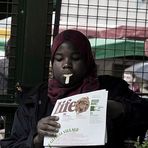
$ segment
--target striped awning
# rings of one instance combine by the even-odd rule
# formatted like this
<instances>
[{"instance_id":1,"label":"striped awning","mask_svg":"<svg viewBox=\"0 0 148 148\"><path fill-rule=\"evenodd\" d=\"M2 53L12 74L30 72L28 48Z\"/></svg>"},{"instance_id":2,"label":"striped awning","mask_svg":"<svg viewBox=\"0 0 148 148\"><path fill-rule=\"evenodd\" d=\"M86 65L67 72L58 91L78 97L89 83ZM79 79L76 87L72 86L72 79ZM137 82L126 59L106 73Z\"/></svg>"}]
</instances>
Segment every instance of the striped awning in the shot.
<instances>
[{"instance_id":1,"label":"striped awning","mask_svg":"<svg viewBox=\"0 0 148 148\"><path fill-rule=\"evenodd\" d=\"M92 50L95 55L96 60L97 59L112 58L117 57L134 56L145 56L145 50L144 45L145 47L144 41L133 40L119 39L105 39L95 38L91 38L93 39L89 39L89 40L91 44Z\"/></svg>"}]
</instances>

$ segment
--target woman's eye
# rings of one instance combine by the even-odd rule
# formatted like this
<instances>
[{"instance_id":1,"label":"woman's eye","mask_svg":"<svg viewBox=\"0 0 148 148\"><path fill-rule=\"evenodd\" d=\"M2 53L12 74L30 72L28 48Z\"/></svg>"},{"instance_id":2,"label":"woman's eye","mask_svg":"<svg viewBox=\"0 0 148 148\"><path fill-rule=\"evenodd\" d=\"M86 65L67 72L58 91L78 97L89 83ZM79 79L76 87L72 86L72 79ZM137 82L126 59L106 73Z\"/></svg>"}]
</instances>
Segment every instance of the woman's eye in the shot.
<instances>
[{"instance_id":1,"label":"woman's eye","mask_svg":"<svg viewBox=\"0 0 148 148\"><path fill-rule=\"evenodd\" d=\"M73 60L80 60L81 58L82 57L78 54L74 54L72 57Z\"/></svg>"},{"instance_id":2,"label":"woman's eye","mask_svg":"<svg viewBox=\"0 0 148 148\"><path fill-rule=\"evenodd\" d=\"M55 56L54 60L59 61L61 61L63 59L61 55L55 55Z\"/></svg>"}]
</instances>

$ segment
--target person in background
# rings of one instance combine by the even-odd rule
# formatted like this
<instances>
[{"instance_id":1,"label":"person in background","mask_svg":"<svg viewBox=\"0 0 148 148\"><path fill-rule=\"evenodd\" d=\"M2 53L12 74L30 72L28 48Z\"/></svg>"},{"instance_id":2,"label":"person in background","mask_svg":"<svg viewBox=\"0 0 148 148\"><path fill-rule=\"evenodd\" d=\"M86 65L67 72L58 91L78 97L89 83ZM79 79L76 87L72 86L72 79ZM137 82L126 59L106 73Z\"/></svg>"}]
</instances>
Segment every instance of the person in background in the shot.
<instances>
[{"instance_id":1,"label":"person in background","mask_svg":"<svg viewBox=\"0 0 148 148\"><path fill-rule=\"evenodd\" d=\"M140 91L140 87L138 83L136 81L136 77L134 73L130 71L126 71L126 69L123 74L123 79L129 84L129 88L135 92L139 93Z\"/></svg>"},{"instance_id":2,"label":"person in background","mask_svg":"<svg viewBox=\"0 0 148 148\"><path fill-rule=\"evenodd\" d=\"M10 39L9 39L6 44L5 49L5 57L1 59L0 60L0 94L6 94L7 92L8 77L8 72L9 60L9 56L10 52L9 54L10 50Z\"/></svg>"},{"instance_id":3,"label":"person in background","mask_svg":"<svg viewBox=\"0 0 148 148\"><path fill-rule=\"evenodd\" d=\"M6 94L7 92L8 76L8 70L9 58L8 60L10 49L10 39L9 39L6 44L5 49L5 58L4 56L1 60L0 58L0 95ZM5 130L5 124L4 126L5 122L5 118L0 112L0 139L3 139L4 138Z\"/></svg>"},{"instance_id":4,"label":"person in background","mask_svg":"<svg viewBox=\"0 0 148 148\"><path fill-rule=\"evenodd\" d=\"M148 80L143 79L139 78L138 79L138 80L140 84L140 91L141 93L140 94L142 98L148 99Z\"/></svg>"},{"instance_id":5,"label":"person in background","mask_svg":"<svg viewBox=\"0 0 148 148\"><path fill-rule=\"evenodd\" d=\"M4 116L0 116L0 139L3 139L5 134L5 129L4 124L5 126L5 121Z\"/></svg>"},{"instance_id":6,"label":"person in background","mask_svg":"<svg viewBox=\"0 0 148 148\"><path fill-rule=\"evenodd\" d=\"M148 105L145 103L143 103L141 98L131 90L128 88L128 84L122 79L107 75L101 76L97 76L97 68L92 54L91 49L90 43L86 36L80 32L75 30L65 30L57 35L54 40L51 50L51 62L52 66L53 78L48 81L38 86L31 91L24 94L24 90L20 96L24 101L20 104L15 114L14 120L10 137L4 139L0 141L1 148L43 148L43 142L44 136L55 136L58 132L61 126L58 121L59 117L55 116L51 116L51 113L57 100L70 96L87 92L104 89L108 90L107 115L107 136L108 136L106 145L102 146L97 146L95 147L110 148L124 148L124 141L129 138L135 139L139 136L141 131L140 129L147 128L148 123L147 118L145 118L144 114L148 113Z\"/></svg>"}]
</instances>

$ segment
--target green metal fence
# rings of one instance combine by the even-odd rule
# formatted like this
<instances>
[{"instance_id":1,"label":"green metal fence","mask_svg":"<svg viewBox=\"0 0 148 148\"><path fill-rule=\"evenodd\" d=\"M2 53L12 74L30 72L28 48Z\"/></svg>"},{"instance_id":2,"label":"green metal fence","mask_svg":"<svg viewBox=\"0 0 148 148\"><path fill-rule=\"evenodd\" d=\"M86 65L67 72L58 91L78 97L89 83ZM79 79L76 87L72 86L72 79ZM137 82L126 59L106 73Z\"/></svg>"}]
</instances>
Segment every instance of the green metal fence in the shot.
<instances>
[{"instance_id":1,"label":"green metal fence","mask_svg":"<svg viewBox=\"0 0 148 148\"><path fill-rule=\"evenodd\" d=\"M0 23L0 27L5 25L4 30L8 30L8 18L11 18L10 31L10 39L9 37L10 42L9 46L10 50L10 53L8 57L9 61L9 66L7 67L8 71L8 77L7 75L8 82L7 89L6 93L0 94L0 116L6 116L5 125L5 131L6 129L5 137L9 136L11 129L12 124L15 110L17 109L19 101L16 97L16 85L22 85L29 88L33 87L39 83L44 82L42 81L47 81L48 77L49 61L50 56L49 52L51 36L52 24L52 15L55 5L55 1L51 0L38 1L34 0L8 0L6 1L0 0L0 7L4 7L0 11L0 22L6 20L5 23ZM0 40L0 50L4 51L8 41L8 38L6 41L6 34L4 34L4 41ZM6 58L5 54L2 59Z\"/></svg>"}]
</instances>

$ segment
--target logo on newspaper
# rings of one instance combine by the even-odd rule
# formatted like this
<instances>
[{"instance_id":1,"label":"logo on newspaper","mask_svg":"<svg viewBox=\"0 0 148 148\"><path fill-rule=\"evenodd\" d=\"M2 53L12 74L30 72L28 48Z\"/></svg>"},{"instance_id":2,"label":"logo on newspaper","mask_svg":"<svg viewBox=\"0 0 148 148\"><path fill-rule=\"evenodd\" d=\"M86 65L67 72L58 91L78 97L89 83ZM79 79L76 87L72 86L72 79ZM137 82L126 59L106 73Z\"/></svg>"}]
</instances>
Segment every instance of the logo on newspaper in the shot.
<instances>
[{"instance_id":1,"label":"logo on newspaper","mask_svg":"<svg viewBox=\"0 0 148 148\"><path fill-rule=\"evenodd\" d=\"M76 101L72 100L73 99L63 100L58 100L58 103L57 103L53 114L64 113L68 112L72 112L76 111L74 112L79 113L86 112L88 110L90 103L89 97L83 97L81 98Z\"/></svg>"}]
</instances>

